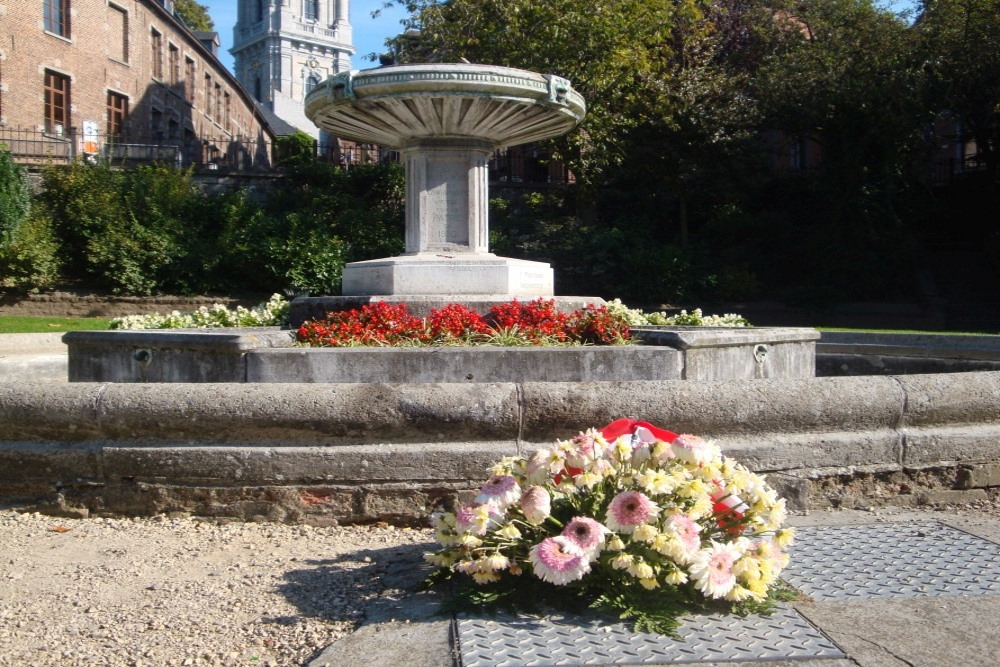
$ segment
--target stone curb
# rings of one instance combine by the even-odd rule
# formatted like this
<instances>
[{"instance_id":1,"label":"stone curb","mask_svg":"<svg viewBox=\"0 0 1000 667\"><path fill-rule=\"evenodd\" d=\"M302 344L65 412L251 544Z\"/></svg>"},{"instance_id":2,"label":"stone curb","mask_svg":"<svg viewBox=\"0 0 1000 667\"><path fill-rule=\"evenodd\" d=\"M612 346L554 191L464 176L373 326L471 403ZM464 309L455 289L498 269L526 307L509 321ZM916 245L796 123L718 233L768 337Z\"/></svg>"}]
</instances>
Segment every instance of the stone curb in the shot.
<instances>
[{"instance_id":1,"label":"stone curb","mask_svg":"<svg viewBox=\"0 0 1000 667\"><path fill-rule=\"evenodd\" d=\"M772 477L796 506L805 507L811 471L850 471L863 468L891 472L940 466L972 471L948 487L964 490L976 475L989 477L986 465L1000 461L1000 371L927 376L827 378L696 383L671 382L377 385L341 384L113 384L10 382L0 384L0 498L38 499L59 491L75 503L118 512L192 511L241 516L271 515L282 521L330 515L340 520L415 519L433 505L452 503L480 482L493 462L503 456L521 454L578 430L628 416L716 439L727 453L757 471L789 473Z\"/></svg>"}]
</instances>

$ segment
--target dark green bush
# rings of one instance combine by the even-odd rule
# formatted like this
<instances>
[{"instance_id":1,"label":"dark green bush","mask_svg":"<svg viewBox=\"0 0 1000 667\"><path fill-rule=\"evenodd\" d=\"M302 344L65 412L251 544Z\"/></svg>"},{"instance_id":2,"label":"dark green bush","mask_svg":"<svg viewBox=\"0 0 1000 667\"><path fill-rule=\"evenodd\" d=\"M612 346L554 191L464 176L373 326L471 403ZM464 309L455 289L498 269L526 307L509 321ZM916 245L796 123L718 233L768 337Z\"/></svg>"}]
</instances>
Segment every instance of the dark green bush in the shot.
<instances>
[{"instance_id":1,"label":"dark green bush","mask_svg":"<svg viewBox=\"0 0 1000 667\"><path fill-rule=\"evenodd\" d=\"M41 209L32 207L31 191L25 171L15 164L7 151L0 149L0 287L14 289L21 292L36 291L49 287L57 280L59 268L58 244L47 218Z\"/></svg>"}]
</instances>

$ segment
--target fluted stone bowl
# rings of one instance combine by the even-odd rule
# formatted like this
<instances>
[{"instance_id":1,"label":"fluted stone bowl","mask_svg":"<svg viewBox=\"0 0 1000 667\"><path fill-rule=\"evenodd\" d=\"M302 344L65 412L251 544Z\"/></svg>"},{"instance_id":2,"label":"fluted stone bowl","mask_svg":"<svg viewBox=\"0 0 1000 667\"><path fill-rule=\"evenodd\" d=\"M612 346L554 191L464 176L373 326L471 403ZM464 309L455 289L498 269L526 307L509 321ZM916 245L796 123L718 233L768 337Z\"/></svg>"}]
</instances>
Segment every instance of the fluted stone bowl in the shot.
<instances>
[{"instance_id":1,"label":"fluted stone bowl","mask_svg":"<svg viewBox=\"0 0 1000 667\"><path fill-rule=\"evenodd\" d=\"M475 139L500 147L532 142L565 134L584 118L587 109L583 97L573 89L567 79L513 68L473 64L434 63L396 66L339 73L315 88L305 99L305 114L319 127L340 138L398 148L430 139Z\"/></svg>"}]
</instances>

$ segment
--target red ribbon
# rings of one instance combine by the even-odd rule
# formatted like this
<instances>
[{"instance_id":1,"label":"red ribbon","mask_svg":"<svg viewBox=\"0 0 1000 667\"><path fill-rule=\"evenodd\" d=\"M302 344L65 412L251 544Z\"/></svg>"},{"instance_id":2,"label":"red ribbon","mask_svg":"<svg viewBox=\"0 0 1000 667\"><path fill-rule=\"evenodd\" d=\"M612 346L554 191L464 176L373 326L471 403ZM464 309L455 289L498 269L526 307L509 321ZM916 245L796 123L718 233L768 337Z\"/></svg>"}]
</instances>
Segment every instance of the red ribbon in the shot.
<instances>
[{"instance_id":1,"label":"red ribbon","mask_svg":"<svg viewBox=\"0 0 1000 667\"><path fill-rule=\"evenodd\" d=\"M623 435L630 435L635 434L638 428L645 428L657 439L671 444L678 436L677 434L657 427L647 422L638 421L626 418L621 418L598 430L608 441L612 441Z\"/></svg>"}]
</instances>

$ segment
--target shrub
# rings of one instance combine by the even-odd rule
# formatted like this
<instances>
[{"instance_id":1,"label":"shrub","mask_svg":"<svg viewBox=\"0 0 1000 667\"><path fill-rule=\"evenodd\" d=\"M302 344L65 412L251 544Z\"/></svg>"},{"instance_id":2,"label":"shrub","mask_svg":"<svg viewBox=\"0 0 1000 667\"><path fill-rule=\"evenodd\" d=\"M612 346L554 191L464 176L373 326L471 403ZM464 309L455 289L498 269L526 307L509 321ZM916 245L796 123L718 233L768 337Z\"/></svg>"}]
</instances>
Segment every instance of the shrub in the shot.
<instances>
[{"instance_id":1,"label":"shrub","mask_svg":"<svg viewBox=\"0 0 1000 667\"><path fill-rule=\"evenodd\" d=\"M31 191L25 171L13 162L9 152L0 149L0 287L9 288L24 292L48 288L57 281L60 265L57 242L50 223L43 210L38 208L32 209Z\"/></svg>"}]
</instances>

